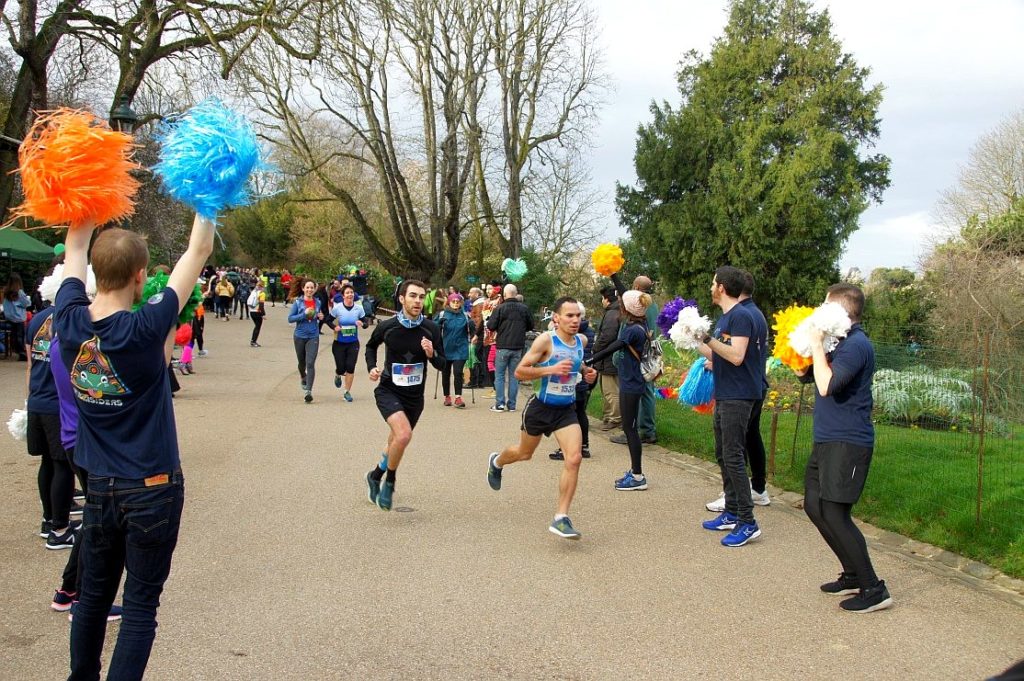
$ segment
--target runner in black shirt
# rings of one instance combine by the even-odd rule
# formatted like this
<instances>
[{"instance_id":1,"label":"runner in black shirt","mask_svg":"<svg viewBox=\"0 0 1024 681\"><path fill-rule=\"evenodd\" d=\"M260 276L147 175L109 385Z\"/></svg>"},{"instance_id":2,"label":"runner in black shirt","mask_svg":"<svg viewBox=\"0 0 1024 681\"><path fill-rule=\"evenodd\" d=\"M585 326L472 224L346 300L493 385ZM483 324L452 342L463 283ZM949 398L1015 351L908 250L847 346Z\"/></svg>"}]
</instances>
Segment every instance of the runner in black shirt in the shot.
<instances>
[{"instance_id":1,"label":"runner in black shirt","mask_svg":"<svg viewBox=\"0 0 1024 681\"><path fill-rule=\"evenodd\" d=\"M411 439L413 430L423 410L427 360L440 372L444 365L443 344L439 328L434 322L424 317L422 311L426 292L424 283L414 280L405 280L399 288L399 300L401 307L395 317L377 325L366 346L365 354L370 381L381 381L374 393L378 409L390 428L386 450L379 465L366 475L369 500L383 510L391 510L397 468ZM385 347L385 362L383 368L377 368L377 350L382 343Z\"/></svg>"}]
</instances>

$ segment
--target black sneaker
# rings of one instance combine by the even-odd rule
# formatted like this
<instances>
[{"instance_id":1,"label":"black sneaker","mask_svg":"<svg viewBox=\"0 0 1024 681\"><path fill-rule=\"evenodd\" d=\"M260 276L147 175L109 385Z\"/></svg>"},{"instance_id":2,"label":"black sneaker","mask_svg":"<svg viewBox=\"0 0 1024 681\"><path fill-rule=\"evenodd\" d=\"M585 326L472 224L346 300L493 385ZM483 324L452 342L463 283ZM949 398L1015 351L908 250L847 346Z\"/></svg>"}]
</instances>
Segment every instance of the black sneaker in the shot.
<instances>
[{"instance_id":1,"label":"black sneaker","mask_svg":"<svg viewBox=\"0 0 1024 681\"><path fill-rule=\"evenodd\" d=\"M591 458L591 453L588 446L584 445L582 448L582 458Z\"/></svg>"},{"instance_id":2,"label":"black sneaker","mask_svg":"<svg viewBox=\"0 0 1024 681\"><path fill-rule=\"evenodd\" d=\"M52 522L49 520L42 520L40 530L38 536L45 539L48 538L50 533L52 529Z\"/></svg>"},{"instance_id":3,"label":"black sneaker","mask_svg":"<svg viewBox=\"0 0 1024 681\"><path fill-rule=\"evenodd\" d=\"M44 548L50 550L55 550L70 549L74 546L76 538L76 529L69 526L62 535L58 535L52 531L49 534Z\"/></svg>"},{"instance_id":4,"label":"black sneaker","mask_svg":"<svg viewBox=\"0 0 1024 681\"><path fill-rule=\"evenodd\" d=\"M561 449L558 449L553 452L549 454L549 458L553 460L564 460L564 456Z\"/></svg>"},{"instance_id":5,"label":"black sneaker","mask_svg":"<svg viewBox=\"0 0 1024 681\"><path fill-rule=\"evenodd\" d=\"M830 595L846 595L860 592L859 583L855 575L843 572L841 572L837 580L832 582L826 583L820 586L821 591Z\"/></svg>"},{"instance_id":6,"label":"black sneaker","mask_svg":"<svg viewBox=\"0 0 1024 681\"><path fill-rule=\"evenodd\" d=\"M865 590L861 590L859 594L851 598L844 600L840 603L840 607L846 611L854 613L868 613L889 608L893 602L891 597L885 585L884 581L879 581L874 587Z\"/></svg>"},{"instance_id":7,"label":"black sneaker","mask_svg":"<svg viewBox=\"0 0 1024 681\"><path fill-rule=\"evenodd\" d=\"M313 397L311 391L306 391L304 398L305 403L310 403L313 401Z\"/></svg>"}]
</instances>

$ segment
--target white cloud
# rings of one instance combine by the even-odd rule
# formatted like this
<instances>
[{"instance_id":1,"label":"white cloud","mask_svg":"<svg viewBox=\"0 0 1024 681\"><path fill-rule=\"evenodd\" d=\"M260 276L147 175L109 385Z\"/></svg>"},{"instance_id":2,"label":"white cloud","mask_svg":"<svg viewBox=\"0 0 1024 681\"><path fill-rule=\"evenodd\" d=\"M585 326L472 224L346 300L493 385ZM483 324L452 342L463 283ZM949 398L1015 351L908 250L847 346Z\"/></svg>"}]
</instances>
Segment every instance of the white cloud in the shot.
<instances>
[{"instance_id":1,"label":"white cloud","mask_svg":"<svg viewBox=\"0 0 1024 681\"><path fill-rule=\"evenodd\" d=\"M918 270L919 259L929 250L931 242L940 237L942 228L934 224L927 212L915 212L863 224L848 241L846 250L840 260L840 272L857 266L866 276L876 267L905 267Z\"/></svg>"}]
</instances>

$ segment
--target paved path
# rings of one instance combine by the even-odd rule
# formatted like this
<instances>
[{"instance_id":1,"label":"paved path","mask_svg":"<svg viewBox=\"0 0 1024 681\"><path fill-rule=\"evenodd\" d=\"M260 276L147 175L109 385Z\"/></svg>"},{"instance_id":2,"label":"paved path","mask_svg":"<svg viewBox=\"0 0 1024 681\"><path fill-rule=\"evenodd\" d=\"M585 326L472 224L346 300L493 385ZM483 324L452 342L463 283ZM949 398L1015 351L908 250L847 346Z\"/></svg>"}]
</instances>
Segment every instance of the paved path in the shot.
<instances>
[{"instance_id":1,"label":"paved path","mask_svg":"<svg viewBox=\"0 0 1024 681\"><path fill-rule=\"evenodd\" d=\"M485 483L486 453L518 437L518 417L488 412L482 398L461 413L432 400L433 378L428 378L428 406L400 472L395 505L408 511L384 513L367 504L362 476L375 461L385 433L361 368L350 405L331 384L332 362L327 341L322 339L314 404L303 404L284 309L270 308L261 350L248 348L249 322L207 322L209 357L195 360L198 375L181 378L184 388L175 402L188 493L181 537L159 615L160 626L149 668L148 679L605 679L982 679L1024 656L1024 609L876 550L875 563L897 601L890 611L861 616L846 614L816 587L839 570L810 523L777 507L757 510L765 535L749 547L727 550L699 524L716 489L708 478L658 462L648 464L649 492L617 494L611 483L627 466L626 450L597 437L583 473L572 517L585 536L579 543L560 540L546 530L554 510L558 464L547 460L547 443L537 459L507 469L504 489L495 494ZM0 518L0 679L61 679L67 667L68 622L47 607L68 554L44 550L38 536L37 463L5 432L0 440L0 475L6 486ZM0 360L0 417L21 404L24 365ZM108 657L118 625L110 625Z\"/></svg>"}]
</instances>

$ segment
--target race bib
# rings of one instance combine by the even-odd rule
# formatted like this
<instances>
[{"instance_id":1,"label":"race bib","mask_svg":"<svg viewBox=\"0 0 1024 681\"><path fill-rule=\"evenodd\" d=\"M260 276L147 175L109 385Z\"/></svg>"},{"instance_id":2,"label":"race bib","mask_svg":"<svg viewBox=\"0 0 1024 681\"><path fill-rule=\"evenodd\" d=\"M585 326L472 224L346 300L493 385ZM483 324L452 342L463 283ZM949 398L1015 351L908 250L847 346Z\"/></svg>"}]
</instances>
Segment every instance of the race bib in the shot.
<instances>
[{"instance_id":1,"label":"race bib","mask_svg":"<svg viewBox=\"0 0 1024 681\"><path fill-rule=\"evenodd\" d=\"M392 383L397 386L409 387L423 384L425 364L423 363L405 364L393 363L391 369L391 375Z\"/></svg>"},{"instance_id":2,"label":"race bib","mask_svg":"<svg viewBox=\"0 0 1024 681\"><path fill-rule=\"evenodd\" d=\"M346 338L352 338L357 336L357 327L353 326L342 326L339 333L339 337Z\"/></svg>"},{"instance_id":3,"label":"race bib","mask_svg":"<svg viewBox=\"0 0 1024 681\"><path fill-rule=\"evenodd\" d=\"M579 377L577 372L571 372L566 375L555 375L549 376L547 385L546 394L553 397L560 397L575 396L575 388Z\"/></svg>"}]
</instances>

